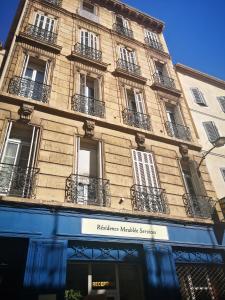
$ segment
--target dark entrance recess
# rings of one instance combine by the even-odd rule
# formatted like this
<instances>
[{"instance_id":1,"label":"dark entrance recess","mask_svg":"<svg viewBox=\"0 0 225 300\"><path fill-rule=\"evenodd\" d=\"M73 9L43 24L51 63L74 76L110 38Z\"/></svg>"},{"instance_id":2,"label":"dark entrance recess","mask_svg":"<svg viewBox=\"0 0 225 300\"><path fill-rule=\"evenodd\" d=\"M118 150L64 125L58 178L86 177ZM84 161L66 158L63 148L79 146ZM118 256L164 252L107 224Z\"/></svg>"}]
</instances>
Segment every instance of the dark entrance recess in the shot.
<instances>
[{"instance_id":1,"label":"dark entrance recess","mask_svg":"<svg viewBox=\"0 0 225 300\"><path fill-rule=\"evenodd\" d=\"M28 246L28 240L20 238L0 238L0 300L22 300L24 274L26 263L27 252Z\"/></svg>"}]
</instances>

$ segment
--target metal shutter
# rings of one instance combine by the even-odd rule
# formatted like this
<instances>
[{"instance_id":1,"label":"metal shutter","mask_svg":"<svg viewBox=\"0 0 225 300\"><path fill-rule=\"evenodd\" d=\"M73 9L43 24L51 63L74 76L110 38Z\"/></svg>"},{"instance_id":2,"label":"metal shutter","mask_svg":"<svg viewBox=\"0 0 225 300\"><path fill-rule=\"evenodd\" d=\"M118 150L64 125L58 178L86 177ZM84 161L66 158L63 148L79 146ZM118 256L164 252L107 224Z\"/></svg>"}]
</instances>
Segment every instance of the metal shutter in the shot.
<instances>
[{"instance_id":1,"label":"metal shutter","mask_svg":"<svg viewBox=\"0 0 225 300\"><path fill-rule=\"evenodd\" d=\"M204 97L201 91L197 88L191 88L191 89L195 102L200 105L205 105L206 107L206 102Z\"/></svg>"},{"instance_id":2,"label":"metal shutter","mask_svg":"<svg viewBox=\"0 0 225 300\"><path fill-rule=\"evenodd\" d=\"M218 100L220 104L223 111L224 113L225 111L225 96L220 96L222 97L217 97Z\"/></svg>"},{"instance_id":3,"label":"metal shutter","mask_svg":"<svg viewBox=\"0 0 225 300\"><path fill-rule=\"evenodd\" d=\"M211 143L215 142L220 136L217 128L215 124L213 123L215 122L210 121L208 122L203 122L203 125L207 134L208 138Z\"/></svg>"}]
</instances>

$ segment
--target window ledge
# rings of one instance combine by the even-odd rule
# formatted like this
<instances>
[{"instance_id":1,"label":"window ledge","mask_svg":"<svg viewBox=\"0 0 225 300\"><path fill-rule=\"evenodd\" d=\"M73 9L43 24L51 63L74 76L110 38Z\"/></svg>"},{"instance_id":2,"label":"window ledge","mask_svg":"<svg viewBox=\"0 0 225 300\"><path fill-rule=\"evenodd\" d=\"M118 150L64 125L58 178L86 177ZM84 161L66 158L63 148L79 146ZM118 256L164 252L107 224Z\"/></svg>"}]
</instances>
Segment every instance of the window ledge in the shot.
<instances>
[{"instance_id":1,"label":"window ledge","mask_svg":"<svg viewBox=\"0 0 225 300\"><path fill-rule=\"evenodd\" d=\"M109 64L107 64L103 62L98 60L94 60L93 58L93 60L85 56L74 51L73 52L72 50L71 55L68 56L69 59L74 60L81 61L79 62L85 63L89 65L91 65L103 70L106 71Z\"/></svg>"},{"instance_id":2,"label":"window ledge","mask_svg":"<svg viewBox=\"0 0 225 300\"><path fill-rule=\"evenodd\" d=\"M147 80L148 79L140 75L130 72L127 71L117 67L113 73L113 75L123 77L130 79L134 81L137 81L142 84L146 84Z\"/></svg>"},{"instance_id":3,"label":"window ledge","mask_svg":"<svg viewBox=\"0 0 225 300\"><path fill-rule=\"evenodd\" d=\"M153 82L153 85L152 83L151 87L153 90L157 90L160 91L165 92L174 96L179 97L181 96L182 92L179 90L175 88L171 87L167 87L159 83L155 82Z\"/></svg>"}]
</instances>

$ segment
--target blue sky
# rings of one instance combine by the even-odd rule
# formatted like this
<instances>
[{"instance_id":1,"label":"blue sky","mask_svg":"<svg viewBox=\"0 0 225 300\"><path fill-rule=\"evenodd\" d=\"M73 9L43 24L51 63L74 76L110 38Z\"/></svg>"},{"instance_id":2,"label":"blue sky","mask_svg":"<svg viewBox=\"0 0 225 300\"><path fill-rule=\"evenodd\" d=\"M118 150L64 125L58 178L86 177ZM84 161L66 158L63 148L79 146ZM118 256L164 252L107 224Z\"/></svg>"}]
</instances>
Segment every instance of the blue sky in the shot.
<instances>
[{"instance_id":1,"label":"blue sky","mask_svg":"<svg viewBox=\"0 0 225 300\"><path fill-rule=\"evenodd\" d=\"M124 2L164 21L166 25L165 31L165 35L168 46L174 62L175 63L179 62L225 80L225 0L138 0L124 0ZM13 16L15 13L18 0L1 0L0 15L0 41L4 41L7 35Z\"/></svg>"}]
</instances>

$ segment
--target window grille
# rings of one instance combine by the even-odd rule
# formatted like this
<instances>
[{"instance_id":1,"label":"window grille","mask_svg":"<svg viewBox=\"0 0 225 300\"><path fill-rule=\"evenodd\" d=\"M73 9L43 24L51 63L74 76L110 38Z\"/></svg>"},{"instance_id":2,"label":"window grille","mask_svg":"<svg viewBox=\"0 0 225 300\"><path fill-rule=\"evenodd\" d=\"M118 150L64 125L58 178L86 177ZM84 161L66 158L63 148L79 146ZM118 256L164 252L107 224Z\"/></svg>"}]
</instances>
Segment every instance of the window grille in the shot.
<instances>
[{"instance_id":1,"label":"window grille","mask_svg":"<svg viewBox=\"0 0 225 300\"><path fill-rule=\"evenodd\" d=\"M223 112L225 112L225 96L220 96L222 97L217 97L217 98L219 102Z\"/></svg>"},{"instance_id":2,"label":"window grille","mask_svg":"<svg viewBox=\"0 0 225 300\"><path fill-rule=\"evenodd\" d=\"M211 143L214 143L220 136L217 128L214 122L210 121L208 122L203 122L203 125L207 134L208 138Z\"/></svg>"},{"instance_id":3,"label":"window grille","mask_svg":"<svg viewBox=\"0 0 225 300\"><path fill-rule=\"evenodd\" d=\"M191 88L191 89L195 102L200 105L207 106L203 93L197 88Z\"/></svg>"}]
</instances>

